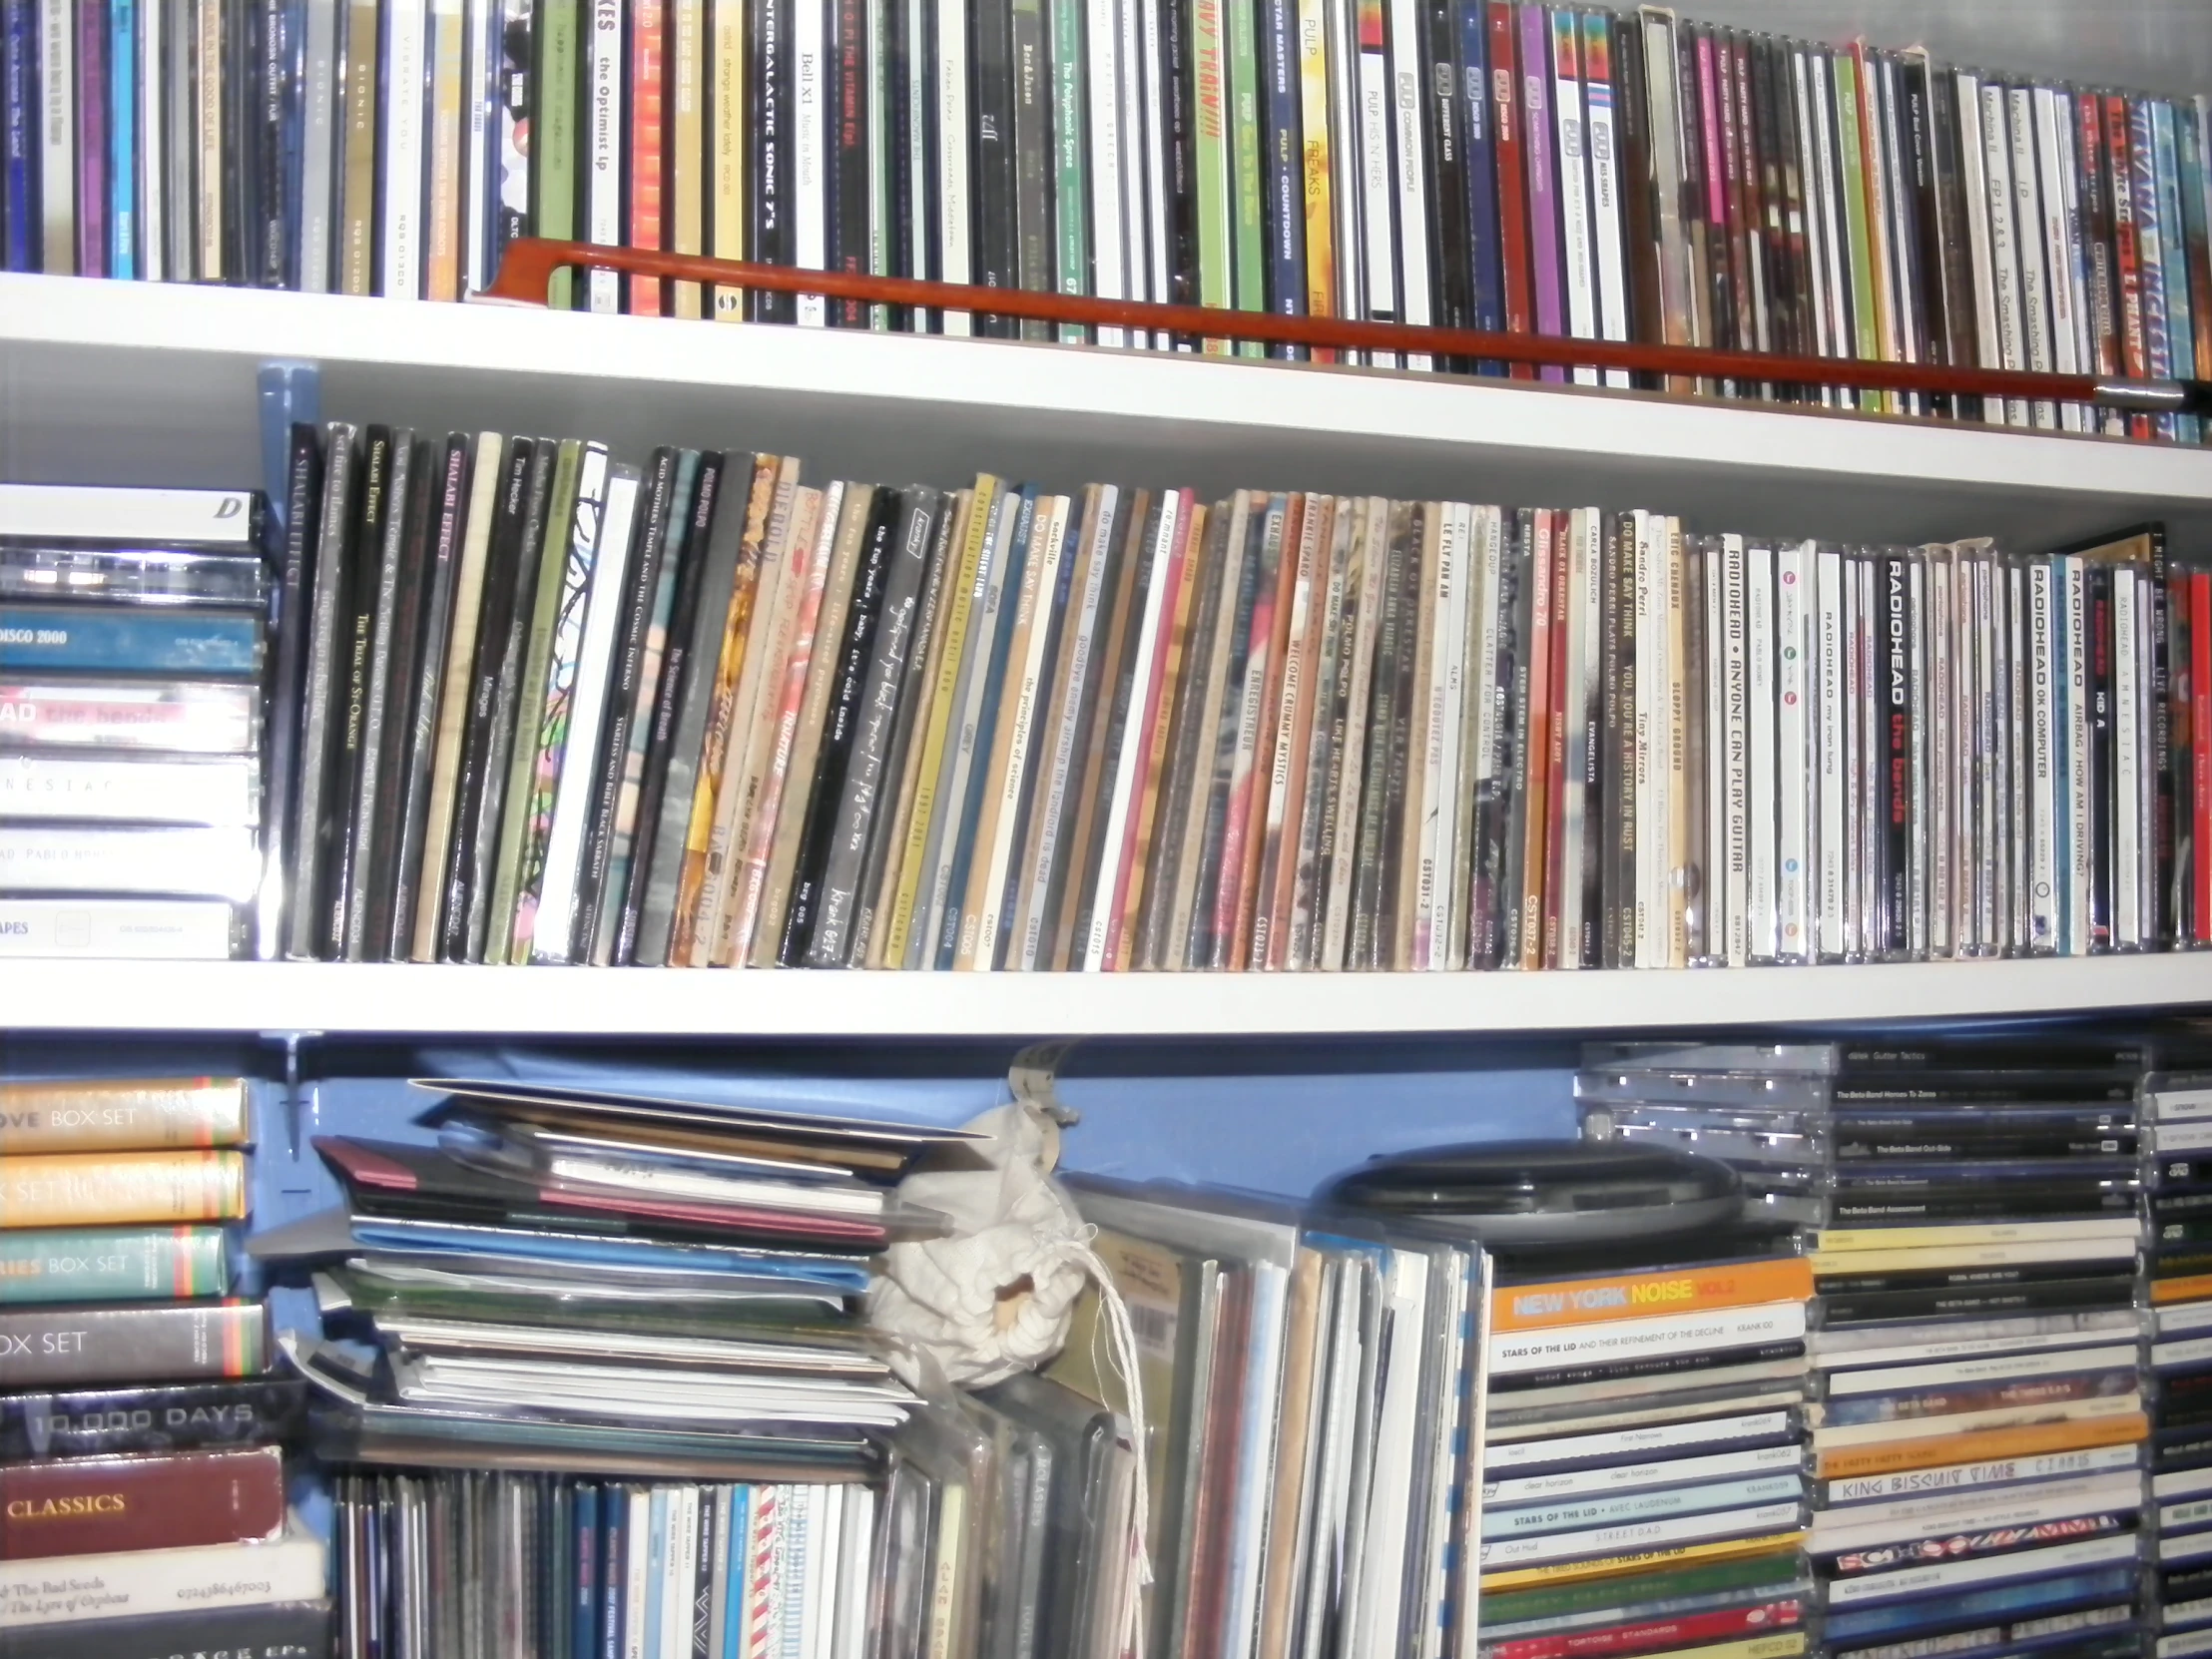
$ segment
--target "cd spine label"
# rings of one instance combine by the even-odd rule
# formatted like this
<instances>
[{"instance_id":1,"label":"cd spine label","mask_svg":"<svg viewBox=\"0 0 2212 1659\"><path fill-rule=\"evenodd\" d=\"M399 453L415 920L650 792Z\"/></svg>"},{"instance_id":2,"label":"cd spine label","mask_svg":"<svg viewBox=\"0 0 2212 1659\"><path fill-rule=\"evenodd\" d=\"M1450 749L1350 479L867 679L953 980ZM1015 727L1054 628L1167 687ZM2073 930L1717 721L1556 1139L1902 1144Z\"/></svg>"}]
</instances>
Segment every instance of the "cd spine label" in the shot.
<instances>
[{"instance_id":1,"label":"cd spine label","mask_svg":"<svg viewBox=\"0 0 2212 1659\"><path fill-rule=\"evenodd\" d=\"M263 534L264 502L256 493L242 491L0 483L0 541L128 540L167 546L256 550Z\"/></svg>"},{"instance_id":2,"label":"cd spine label","mask_svg":"<svg viewBox=\"0 0 2212 1659\"><path fill-rule=\"evenodd\" d=\"M0 898L0 959L68 957L191 960L221 960L234 956L243 936L239 913L230 902L218 899L92 899Z\"/></svg>"},{"instance_id":3,"label":"cd spine label","mask_svg":"<svg viewBox=\"0 0 2212 1659\"><path fill-rule=\"evenodd\" d=\"M0 1202L10 1228L142 1223L179 1223L236 1219L246 1212L245 1156L235 1151L174 1150L131 1154L71 1153L11 1157L0 1161Z\"/></svg>"},{"instance_id":4,"label":"cd spine label","mask_svg":"<svg viewBox=\"0 0 2212 1659\"><path fill-rule=\"evenodd\" d=\"M104 1149L123 1150L229 1146L242 1143L248 1136L247 1084L242 1078L169 1078L114 1081L33 1081L0 1083L0 1155Z\"/></svg>"},{"instance_id":5,"label":"cd spine label","mask_svg":"<svg viewBox=\"0 0 2212 1659\"><path fill-rule=\"evenodd\" d=\"M0 605L0 669L115 671L249 677L261 671L264 644L261 618L250 613L140 611L27 605Z\"/></svg>"},{"instance_id":6,"label":"cd spine label","mask_svg":"<svg viewBox=\"0 0 2212 1659\"><path fill-rule=\"evenodd\" d=\"M198 1297L224 1294L229 1288L229 1262L224 1233L219 1227L0 1231L0 1305Z\"/></svg>"},{"instance_id":7,"label":"cd spine label","mask_svg":"<svg viewBox=\"0 0 2212 1659\"><path fill-rule=\"evenodd\" d=\"M17 1394L0 1401L0 1458L12 1461L194 1450L213 1446L275 1444L289 1440L305 1420L307 1384L295 1378L269 1378L244 1381Z\"/></svg>"},{"instance_id":8,"label":"cd spine label","mask_svg":"<svg viewBox=\"0 0 2212 1659\"><path fill-rule=\"evenodd\" d=\"M87 748L215 755L252 754L260 736L260 697L257 687L245 683L135 682L120 679L77 682L12 682L0 684L0 745L37 750Z\"/></svg>"},{"instance_id":9,"label":"cd spine label","mask_svg":"<svg viewBox=\"0 0 2212 1659\"><path fill-rule=\"evenodd\" d=\"M103 759L28 754L0 757L0 814L26 821L63 821L163 823L232 828L255 826L261 814L259 764L250 758L209 760Z\"/></svg>"},{"instance_id":10,"label":"cd spine label","mask_svg":"<svg viewBox=\"0 0 2212 1659\"><path fill-rule=\"evenodd\" d=\"M14 1560L255 1541L275 1537L285 1514L281 1450L269 1446L139 1457L86 1458L11 1465L0 1478L0 1558Z\"/></svg>"},{"instance_id":11,"label":"cd spine label","mask_svg":"<svg viewBox=\"0 0 2212 1659\"><path fill-rule=\"evenodd\" d=\"M255 833L242 828L76 828L0 825L0 889L18 893L143 894L204 896L244 903L252 897L260 872Z\"/></svg>"}]
</instances>

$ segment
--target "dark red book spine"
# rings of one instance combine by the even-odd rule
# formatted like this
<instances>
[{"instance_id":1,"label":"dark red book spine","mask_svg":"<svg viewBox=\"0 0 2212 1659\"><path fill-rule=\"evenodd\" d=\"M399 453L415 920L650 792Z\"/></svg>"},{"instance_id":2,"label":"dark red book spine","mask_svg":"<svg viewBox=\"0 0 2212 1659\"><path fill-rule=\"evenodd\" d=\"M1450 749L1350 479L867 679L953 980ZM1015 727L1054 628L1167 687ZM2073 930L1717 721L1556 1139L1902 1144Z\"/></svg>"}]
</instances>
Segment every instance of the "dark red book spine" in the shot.
<instances>
[{"instance_id":1,"label":"dark red book spine","mask_svg":"<svg viewBox=\"0 0 2212 1659\"><path fill-rule=\"evenodd\" d=\"M1492 127L1497 183L1497 209L1500 231L1504 327L1509 331L1526 333L1532 329L1532 308L1526 197L1518 106L1518 75L1515 26L1512 6L1505 0L1489 0L1490 75L1494 116ZM1511 368L1513 378L1535 378L1533 366L1515 363Z\"/></svg>"},{"instance_id":2,"label":"dark red book spine","mask_svg":"<svg viewBox=\"0 0 2212 1659\"><path fill-rule=\"evenodd\" d=\"M0 1559L31 1559L234 1543L270 1539L281 1529L285 1512L281 1452L276 1446L165 1455L64 1459L0 1466Z\"/></svg>"}]
</instances>

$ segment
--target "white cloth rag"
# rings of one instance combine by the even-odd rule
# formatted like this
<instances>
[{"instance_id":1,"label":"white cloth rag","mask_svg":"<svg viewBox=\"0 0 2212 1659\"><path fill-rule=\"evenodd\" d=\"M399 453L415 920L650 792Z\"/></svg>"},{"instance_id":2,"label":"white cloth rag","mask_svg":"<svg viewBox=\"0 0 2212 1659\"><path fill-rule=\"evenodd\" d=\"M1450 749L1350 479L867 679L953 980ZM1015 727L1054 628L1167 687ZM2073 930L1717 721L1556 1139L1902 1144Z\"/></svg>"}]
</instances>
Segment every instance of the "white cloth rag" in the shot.
<instances>
[{"instance_id":1,"label":"white cloth rag","mask_svg":"<svg viewBox=\"0 0 2212 1659\"><path fill-rule=\"evenodd\" d=\"M1089 1277L1083 1262L1089 1229L1050 1174L1058 1159L1059 1129L1036 1104L1019 1100L983 1114L966 1126L988 1137L971 1145L982 1161L977 1167L919 1171L900 1184L904 1201L945 1214L952 1226L947 1236L892 1244L870 1298L870 1323L929 1352L952 1383L978 1388L1045 1364L1065 1343L1073 1308Z\"/></svg>"}]
</instances>

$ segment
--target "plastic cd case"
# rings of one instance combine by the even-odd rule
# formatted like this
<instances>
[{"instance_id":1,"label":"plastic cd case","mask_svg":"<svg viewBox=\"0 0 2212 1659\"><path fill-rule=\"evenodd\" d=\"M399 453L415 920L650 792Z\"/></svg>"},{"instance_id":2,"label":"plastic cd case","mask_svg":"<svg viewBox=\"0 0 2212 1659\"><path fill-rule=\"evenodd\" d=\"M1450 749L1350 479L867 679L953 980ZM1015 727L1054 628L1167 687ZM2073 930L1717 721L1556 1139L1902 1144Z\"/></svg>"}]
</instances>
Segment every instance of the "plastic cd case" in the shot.
<instances>
[{"instance_id":1,"label":"plastic cd case","mask_svg":"<svg viewBox=\"0 0 2212 1659\"><path fill-rule=\"evenodd\" d=\"M156 547L0 546L0 598L39 601L77 599L152 605L241 607L259 609L267 604L271 585L264 562L254 554L202 552Z\"/></svg>"},{"instance_id":2,"label":"plastic cd case","mask_svg":"<svg viewBox=\"0 0 2212 1659\"><path fill-rule=\"evenodd\" d=\"M1817 1176L1823 1142L1820 1136L1793 1129L1769 1129L1749 1121L1710 1121L1709 1114L1681 1114L1604 1106L1586 1108L1581 1115L1585 1139L1664 1145L1737 1164L1761 1166L1757 1171L1745 1169L1746 1180L1771 1181L1788 1172L1801 1172L1807 1181Z\"/></svg>"},{"instance_id":3,"label":"plastic cd case","mask_svg":"<svg viewBox=\"0 0 2212 1659\"><path fill-rule=\"evenodd\" d=\"M176 824L231 828L252 827L261 821L261 768L254 758L91 757L72 754L0 754L0 816L17 821Z\"/></svg>"},{"instance_id":4,"label":"plastic cd case","mask_svg":"<svg viewBox=\"0 0 2212 1659\"><path fill-rule=\"evenodd\" d=\"M227 899L28 897L0 897L0 959L58 957L217 960L233 957L246 946L245 911Z\"/></svg>"},{"instance_id":5,"label":"plastic cd case","mask_svg":"<svg viewBox=\"0 0 2212 1659\"><path fill-rule=\"evenodd\" d=\"M1840 1049L1833 1044L1771 1044L1687 1043L1660 1041L1587 1042L1581 1047L1581 1066L1591 1070L1760 1073L1826 1077L1838 1070Z\"/></svg>"},{"instance_id":6,"label":"plastic cd case","mask_svg":"<svg viewBox=\"0 0 2212 1659\"><path fill-rule=\"evenodd\" d=\"M1617 1101L1659 1104L1754 1107L1782 1110L1817 1111L1825 1108L1829 1099L1829 1084L1819 1077L1732 1071L1609 1070L1578 1071L1574 1084L1577 1101Z\"/></svg>"},{"instance_id":7,"label":"plastic cd case","mask_svg":"<svg viewBox=\"0 0 2212 1659\"><path fill-rule=\"evenodd\" d=\"M254 752L261 736L261 689L252 683L130 679L30 680L18 678L0 682L0 750L101 749L203 755L246 755Z\"/></svg>"},{"instance_id":8,"label":"plastic cd case","mask_svg":"<svg viewBox=\"0 0 2212 1659\"><path fill-rule=\"evenodd\" d=\"M236 828L64 828L0 824L0 891L172 894L217 897L243 903L251 900L261 879L262 863L254 831Z\"/></svg>"}]
</instances>

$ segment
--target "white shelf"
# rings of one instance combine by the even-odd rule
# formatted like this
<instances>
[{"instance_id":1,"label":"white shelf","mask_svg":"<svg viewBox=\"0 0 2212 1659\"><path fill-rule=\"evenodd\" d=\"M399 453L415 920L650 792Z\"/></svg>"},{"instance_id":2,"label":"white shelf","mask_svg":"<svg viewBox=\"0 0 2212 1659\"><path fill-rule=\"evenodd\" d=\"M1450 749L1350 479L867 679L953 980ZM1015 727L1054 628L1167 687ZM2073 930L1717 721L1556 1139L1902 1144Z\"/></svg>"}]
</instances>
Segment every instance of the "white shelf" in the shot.
<instances>
[{"instance_id":1,"label":"white shelf","mask_svg":"<svg viewBox=\"0 0 2212 1659\"><path fill-rule=\"evenodd\" d=\"M1096 477L1220 490L1240 485L1659 508L1690 513L1696 526L1884 541L1993 533L2027 549L2149 515L2166 518L2182 548L2212 537L2212 451L1547 387L1031 345L44 277L0 276L0 475L30 479L238 485L261 476L255 374L271 359L318 364L324 415L426 427L595 434L632 453L666 442L799 452L817 474L950 482L981 467L1062 487ZM0 964L0 1001L11 1029L790 1037L1102 1035L1163 1036L1568 1032L2212 1007L2212 954L2036 961L1680 973L1277 976L878 975L60 961Z\"/></svg>"},{"instance_id":2,"label":"white shelf","mask_svg":"<svg viewBox=\"0 0 2212 1659\"><path fill-rule=\"evenodd\" d=\"M1240 485L1659 508L1691 514L1695 528L1911 541L1990 533L2029 548L2155 514L2182 536L2212 535L2212 451L1588 390L1001 342L634 318L84 279L0 276L0 463L15 478L239 485L260 475L253 375L265 360L319 364L326 417L602 436L626 451L664 442L795 451L828 475L953 482L981 467L1062 487L1094 477L1222 490Z\"/></svg>"},{"instance_id":3,"label":"white shelf","mask_svg":"<svg viewBox=\"0 0 2212 1659\"><path fill-rule=\"evenodd\" d=\"M1693 971L1396 975L927 974L252 963L17 962L0 965L0 1002L13 1032L115 1030L180 1033L301 1031L331 1034L795 1038L1205 1037L1495 1035L1936 1020L1954 1023L2021 1015L2176 1011L2212 1006L2212 952L2103 958Z\"/></svg>"}]
</instances>

